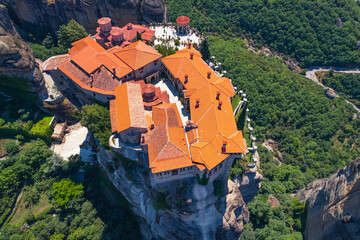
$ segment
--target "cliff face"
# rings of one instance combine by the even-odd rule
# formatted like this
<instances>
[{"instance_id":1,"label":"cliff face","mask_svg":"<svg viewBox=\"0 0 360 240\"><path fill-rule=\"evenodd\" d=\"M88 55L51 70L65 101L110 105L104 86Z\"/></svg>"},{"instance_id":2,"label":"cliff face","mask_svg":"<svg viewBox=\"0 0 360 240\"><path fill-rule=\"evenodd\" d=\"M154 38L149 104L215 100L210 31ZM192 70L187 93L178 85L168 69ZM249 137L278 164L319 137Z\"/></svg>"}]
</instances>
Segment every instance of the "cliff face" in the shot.
<instances>
[{"instance_id":1,"label":"cliff face","mask_svg":"<svg viewBox=\"0 0 360 240\"><path fill-rule=\"evenodd\" d=\"M299 190L295 195L299 197L300 200L307 201L308 208L307 219L305 234L305 239L317 240L324 239L359 239L360 233L360 158L354 161L354 162L332 174L329 178L316 180L308 184L308 186L304 189Z\"/></svg>"},{"instance_id":2,"label":"cliff face","mask_svg":"<svg viewBox=\"0 0 360 240\"><path fill-rule=\"evenodd\" d=\"M257 166L254 167L247 170L243 176L239 175L235 177L234 182L237 184L245 202L246 203L247 203L255 197L261 187L261 183L263 179L263 177L257 170Z\"/></svg>"},{"instance_id":3,"label":"cliff face","mask_svg":"<svg viewBox=\"0 0 360 240\"><path fill-rule=\"evenodd\" d=\"M123 26L129 22L136 23L145 23L160 22L164 19L165 7L165 0L100 0L41 0L0 0L0 2L9 7L10 7L19 19L19 20L29 22L38 25L42 24L55 31L57 31L60 25L68 22L69 20L74 19L79 23L84 26L87 31L93 34L97 26L97 20L101 17L110 17L112 20L114 25Z\"/></svg>"},{"instance_id":4,"label":"cliff face","mask_svg":"<svg viewBox=\"0 0 360 240\"><path fill-rule=\"evenodd\" d=\"M9 17L8 12L5 6L0 5L0 73L3 74L13 76L19 76L24 77L30 80L34 87L39 86L42 82L43 78L38 66L34 58L33 53L29 46L23 41L15 29L12 22Z\"/></svg>"},{"instance_id":5,"label":"cliff face","mask_svg":"<svg viewBox=\"0 0 360 240\"><path fill-rule=\"evenodd\" d=\"M133 206L133 211L139 216L140 226L144 239L238 239L249 216L247 207L236 184L224 178L223 180L227 194L221 197L216 197L213 193L213 185L209 183L205 186L199 185L195 177L186 179L180 181L165 183L155 188L151 188L148 170L131 162L113 160L113 155L101 149L98 153L98 160L100 164L105 170L109 178L117 189L126 197Z\"/></svg>"}]
</instances>

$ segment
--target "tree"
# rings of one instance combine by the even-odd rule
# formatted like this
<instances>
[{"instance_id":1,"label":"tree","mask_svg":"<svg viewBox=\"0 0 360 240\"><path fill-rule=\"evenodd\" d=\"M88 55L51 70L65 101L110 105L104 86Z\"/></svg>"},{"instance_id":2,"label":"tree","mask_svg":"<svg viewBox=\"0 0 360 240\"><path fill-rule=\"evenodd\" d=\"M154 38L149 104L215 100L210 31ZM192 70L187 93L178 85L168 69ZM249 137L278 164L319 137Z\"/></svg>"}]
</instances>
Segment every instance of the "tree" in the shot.
<instances>
[{"instance_id":1,"label":"tree","mask_svg":"<svg viewBox=\"0 0 360 240\"><path fill-rule=\"evenodd\" d=\"M52 189L52 195L54 198L57 205L62 208L67 208L67 204L68 204L70 200L72 200L76 199L80 197L84 194L83 185L81 184L77 184L71 180L69 179L64 179L59 182L54 183Z\"/></svg>"},{"instance_id":2,"label":"tree","mask_svg":"<svg viewBox=\"0 0 360 240\"><path fill-rule=\"evenodd\" d=\"M200 47L200 52L202 55L203 59L207 61L208 60L210 59L210 55L209 46L207 38L206 38L201 42Z\"/></svg>"},{"instance_id":3,"label":"tree","mask_svg":"<svg viewBox=\"0 0 360 240\"><path fill-rule=\"evenodd\" d=\"M18 158L21 163L28 165L33 168L33 172L38 170L41 166L43 164L47 161L45 160L52 155L52 152L42 140L36 140L38 141L33 141L29 144L19 153Z\"/></svg>"},{"instance_id":4,"label":"tree","mask_svg":"<svg viewBox=\"0 0 360 240\"><path fill-rule=\"evenodd\" d=\"M18 141L13 140L12 141L6 142L4 148L7 153L11 155L18 151L19 150L19 146L17 142Z\"/></svg>"},{"instance_id":5,"label":"tree","mask_svg":"<svg viewBox=\"0 0 360 240\"><path fill-rule=\"evenodd\" d=\"M48 158L47 159L47 166L44 170L44 173L49 175L53 175L56 176L61 174L64 170L66 163L60 155L56 153L53 154L53 155Z\"/></svg>"},{"instance_id":6,"label":"tree","mask_svg":"<svg viewBox=\"0 0 360 240\"><path fill-rule=\"evenodd\" d=\"M101 106L97 104L92 104L94 105L86 105L82 108L81 115L81 124L89 129L90 132L100 141L101 145L108 148L109 147L108 140L111 135L111 130L110 115L109 110L105 107Z\"/></svg>"},{"instance_id":7,"label":"tree","mask_svg":"<svg viewBox=\"0 0 360 240\"><path fill-rule=\"evenodd\" d=\"M27 206L30 206L38 203L40 198L40 194L39 193L35 187L31 187L27 186L23 188L24 193L22 198L24 202L25 202Z\"/></svg>"},{"instance_id":8,"label":"tree","mask_svg":"<svg viewBox=\"0 0 360 240\"><path fill-rule=\"evenodd\" d=\"M72 43L85 37L89 35L86 32L84 27L76 22L75 20L70 20L67 25L62 25L61 24L60 29L57 33L58 33L58 44L63 47L67 49L67 48L71 47L71 43Z\"/></svg>"},{"instance_id":9,"label":"tree","mask_svg":"<svg viewBox=\"0 0 360 240\"><path fill-rule=\"evenodd\" d=\"M136 41L140 41L138 40L142 41L143 40L141 35L137 30Z\"/></svg>"}]
</instances>

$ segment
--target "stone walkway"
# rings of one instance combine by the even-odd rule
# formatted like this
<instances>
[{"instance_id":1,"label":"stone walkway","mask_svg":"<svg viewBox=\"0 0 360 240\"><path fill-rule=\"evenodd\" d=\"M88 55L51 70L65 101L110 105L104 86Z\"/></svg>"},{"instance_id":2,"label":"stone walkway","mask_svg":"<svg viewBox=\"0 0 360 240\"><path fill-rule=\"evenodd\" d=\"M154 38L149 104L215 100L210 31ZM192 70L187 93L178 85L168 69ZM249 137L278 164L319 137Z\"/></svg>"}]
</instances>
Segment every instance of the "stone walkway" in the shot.
<instances>
[{"instance_id":1,"label":"stone walkway","mask_svg":"<svg viewBox=\"0 0 360 240\"><path fill-rule=\"evenodd\" d=\"M150 28L154 30L155 30L155 35L156 39L154 43L156 45L163 43L163 41L162 40L158 40L159 38L163 39L167 39L171 36L171 40L167 43L171 46L175 48L175 44L174 39L180 38L180 43L185 43L185 45L181 45L176 47L180 50L185 48L187 43L190 42L195 43L199 45L201 41L199 36L197 36L194 32L190 32L190 34L180 34L178 35L174 26L167 26L165 27L161 26L157 26L155 27L151 26Z\"/></svg>"},{"instance_id":2,"label":"stone walkway","mask_svg":"<svg viewBox=\"0 0 360 240\"><path fill-rule=\"evenodd\" d=\"M186 110L184 105L181 102L178 96L178 91L177 91L169 80L167 81L163 81L161 80L156 83L155 84L156 87L161 87L159 88L163 91L166 91L169 95L170 104L171 103L176 103L178 109L184 125L185 127L187 121L189 120L189 114Z\"/></svg>"}]
</instances>

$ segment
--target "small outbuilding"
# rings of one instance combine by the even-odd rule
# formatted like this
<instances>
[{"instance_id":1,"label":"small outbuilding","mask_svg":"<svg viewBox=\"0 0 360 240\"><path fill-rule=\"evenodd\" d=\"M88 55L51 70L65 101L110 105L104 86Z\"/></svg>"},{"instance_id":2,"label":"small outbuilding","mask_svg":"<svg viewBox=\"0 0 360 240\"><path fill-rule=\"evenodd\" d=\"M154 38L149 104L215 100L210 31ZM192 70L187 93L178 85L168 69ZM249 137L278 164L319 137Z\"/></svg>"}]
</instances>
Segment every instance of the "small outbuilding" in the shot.
<instances>
[{"instance_id":1,"label":"small outbuilding","mask_svg":"<svg viewBox=\"0 0 360 240\"><path fill-rule=\"evenodd\" d=\"M52 133L51 137L53 140L53 141L61 143L63 140L67 126L68 126L67 122L66 121L63 123L58 123L55 125L53 135Z\"/></svg>"}]
</instances>

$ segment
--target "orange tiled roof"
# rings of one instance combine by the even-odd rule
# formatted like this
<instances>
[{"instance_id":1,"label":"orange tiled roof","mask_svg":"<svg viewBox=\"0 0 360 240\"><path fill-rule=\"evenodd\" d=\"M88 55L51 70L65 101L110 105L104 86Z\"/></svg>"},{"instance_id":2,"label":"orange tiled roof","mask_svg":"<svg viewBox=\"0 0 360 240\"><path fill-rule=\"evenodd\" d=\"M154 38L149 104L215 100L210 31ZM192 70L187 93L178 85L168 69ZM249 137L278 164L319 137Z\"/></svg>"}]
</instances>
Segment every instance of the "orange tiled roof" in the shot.
<instances>
[{"instance_id":1,"label":"orange tiled roof","mask_svg":"<svg viewBox=\"0 0 360 240\"><path fill-rule=\"evenodd\" d=\"M174 54L167 57L163 58L163 63L175 78L179 79L185 88L184 93L185 97L189 99L191 119L197 127L196 131L197 135L195 139L194 133L188 133L190 144L190 148L192 159L196 163L205 165L207 169L211 170L225 159L231 153L244 153L246 150L244 140L241 131L238 132L230 99L235 93L230 79L218 76L201 58L201 54L190 45L185 49L178 51Z\"/></svg>"},{"instance_id":2,"label":"orange tiled roof","mask_svg":"<svg viewBox=\"0 0 360 240\"><path fill-rule=\"evenodd\" d=\"M166 104L166 103L153 107L152 115L155 128L144 135L145 139L145 146L147 143L148 147L149 167L151 168L153 173L186 167L194 165L191 160L187 141L179 113L175 103Z\"/></svg>"},{"instance_id":3,"label":"orange tiled roof","mask_svg":"<svg viewBox=\"0 0 360 240\"><path fill-rule=\"evenodd\" d=\"M151 40L154 36L155 31L140 25L136 25L131 23L129 23L122 28L122 29L124 33L124 39L131 42L131 41L135 40L137 36L137 32L139 32L144 40Z\"/></svg>"},{"instance_id":4,"label":"orange tiled roof","mask_svg":"<svg viewBox=\"0 0 360 240\"><path fill-rule=\"evenodd\" d=\"M135 70L136 70L155 60L160 59L161 55L156 50L140 41L129 45L123 49L117 46L108 50L103 49L97 42L90 37L87 37L72 44L73 46L69 51L69 59L61 63L58 68L78 85L82 88L90 91L108 95L115 95L115 88L121 84L120 79L126 76Z\"/></svg>"},{"instance_id":5,"label":"orange tiled roof","mask_svg":"<svg viewBox=\"0 0 360 240\"><path fill-rule=\"evenodd\" d=\"M161 58L161 54L156 51L155 49L150 46L147 45L141 41L137 41L137 42L131 44L117 51L112 51L115 55L133 69L138 69L160 58Z\"/></svg>"},{"instance_id":6,"label":"orange tiled roof","mask_svg":"<svg viewBox=\"0 0 360 240\"><path fill-rule=\"evenodd\" d=\"M56 69L58 66L64 62L68 61L70 56L69 54L62 54L64 55L59 55L51 57L45 61L41 64L40 63L40 68L44 71L48 71Z\"/></svg>"},{"instance_id":7,"label":"orange tiled roof","mask_svg":"<svg viewBox=\"0 0 360 240\"><path fill-rule=\"evenodd\" d=\"M131 83L124 83L116 88L115 92L116 96L115 100L110 101L110 111L112 126L112 132L120 132L127 129L131 127L141 128L146 129L147 127L145 111L142 102L141 89L139 84Z\"/></svg>"}]
</instances>

